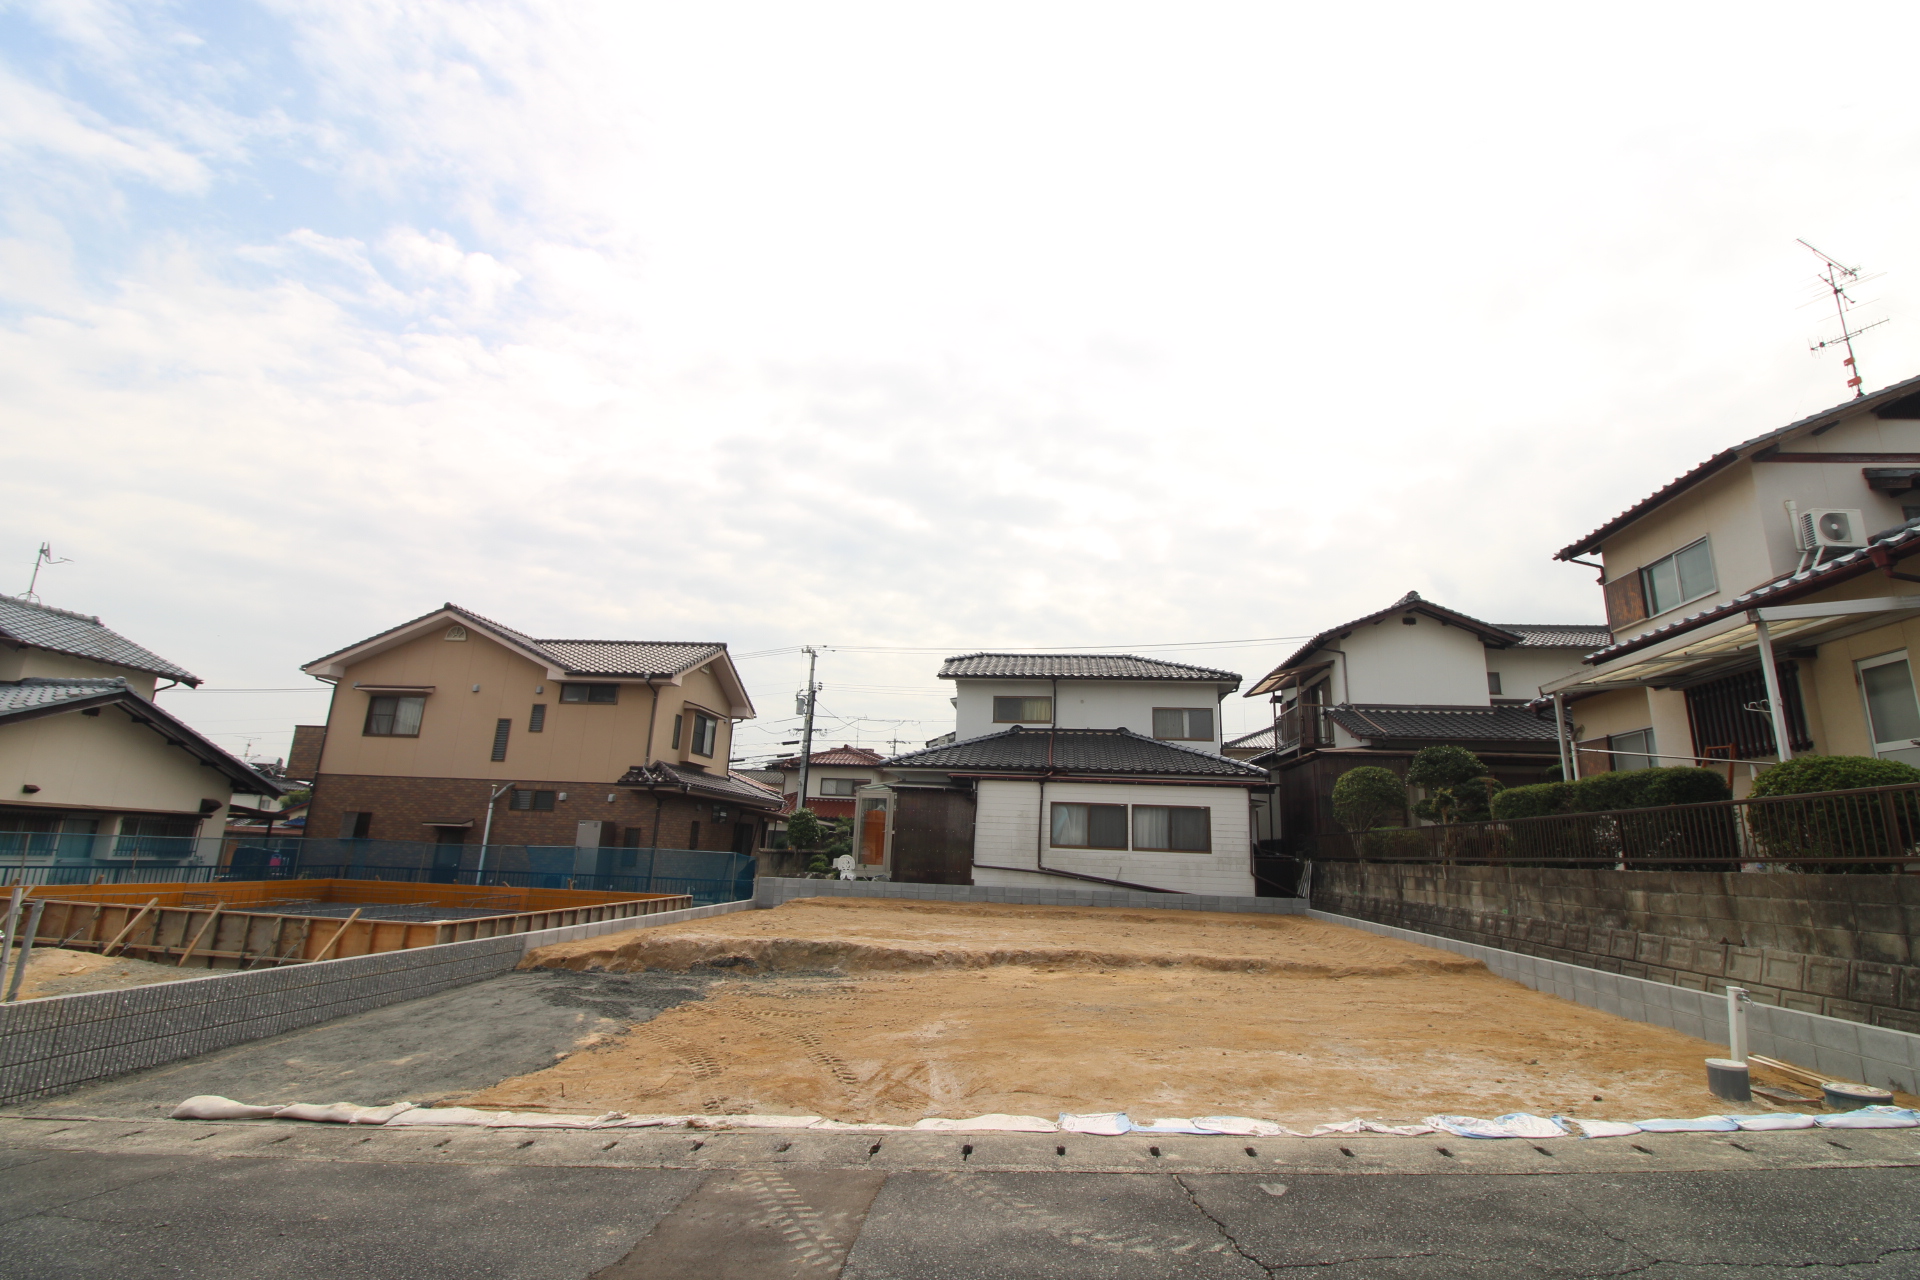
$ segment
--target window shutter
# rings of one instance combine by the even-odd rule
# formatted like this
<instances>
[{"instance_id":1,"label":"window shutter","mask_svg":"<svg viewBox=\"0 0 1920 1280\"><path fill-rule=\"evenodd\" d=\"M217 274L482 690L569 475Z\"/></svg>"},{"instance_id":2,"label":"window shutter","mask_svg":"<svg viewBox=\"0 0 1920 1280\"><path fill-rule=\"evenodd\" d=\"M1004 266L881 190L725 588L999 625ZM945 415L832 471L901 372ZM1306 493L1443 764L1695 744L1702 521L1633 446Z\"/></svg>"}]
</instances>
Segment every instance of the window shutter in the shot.
<instances>
[{"instance_id":1,"label":"window shutter","mask_svg":"<svg viewBox=\"0 0 1920 1280\"><path fill-rule=\"evenodd\" d=\"M536 733L542 732L544 728L544 721L547 708L546 704L534 704L531 709L529 721L529 732Z\"/></svg>"},{"instance_id":2,"label":"window shutter","mask_svg":"<svg viewBox=\"0 0 1920 1280\"><path fill-rule=\"evenodd\" d=\"M503 718L497 720L491 755L491 761L500 762L506 759L508 741L512 723L511 719Z\"/></svg>"},{"instance_id":3,"label":"window shutter","mask_svg":"<svg viewBox=\"0 0 1920 1280\"><path fill-rule=\"evenodd\" d=\"M1640 573L1636 569L1604 585L1605 606L1610 630L1617 631L1631 624L1645 619L1648 615Z\"/></svg>"}]
</instances>

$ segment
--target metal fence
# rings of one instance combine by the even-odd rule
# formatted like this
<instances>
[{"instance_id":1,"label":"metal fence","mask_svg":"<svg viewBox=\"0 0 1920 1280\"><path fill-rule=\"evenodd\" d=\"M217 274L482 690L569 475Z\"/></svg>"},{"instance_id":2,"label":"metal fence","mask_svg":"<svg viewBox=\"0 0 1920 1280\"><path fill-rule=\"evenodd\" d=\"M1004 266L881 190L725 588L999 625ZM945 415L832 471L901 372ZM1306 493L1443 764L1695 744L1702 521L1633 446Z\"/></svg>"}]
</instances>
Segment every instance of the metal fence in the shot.
<instances>
[{"instance_id":1,"label":"metal fence","mask_svg":"<svg viewBox=\"0 0 1920 1280\"><path fill-rule=\"evenodd\" d=\"M1920 783L1780 797L1534 817L1508 820L1320 834L1302 838L1303 855L1331 861L1431 863L1657 870L1760 870L1890 872L1920 869Z\"/></svg>"}]
</instances>

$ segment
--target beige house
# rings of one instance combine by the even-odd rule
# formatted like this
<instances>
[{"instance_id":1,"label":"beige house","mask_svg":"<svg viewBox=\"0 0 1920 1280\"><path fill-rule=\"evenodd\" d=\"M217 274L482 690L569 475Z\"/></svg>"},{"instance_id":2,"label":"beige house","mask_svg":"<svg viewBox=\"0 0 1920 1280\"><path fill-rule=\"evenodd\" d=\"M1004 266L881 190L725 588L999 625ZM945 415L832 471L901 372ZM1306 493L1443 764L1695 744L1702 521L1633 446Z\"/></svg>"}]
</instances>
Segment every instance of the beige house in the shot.
<instances>
[{"instance_id":1,"label":"beige house","mask_svg":"<svg viewBox=\"0 0 1920 1280\"><path fill-rule=\"evenodd\" d=\"M1623 767L1725 762L1739 795L1764 765L1795 752L1876 755L1920 763L1920 716L1909 653L1920 637L1920 562L1905 563L1920 547L1920 379L1912 379L1747 440L1712 457L1557 554L1556 558L1599 568L1613 644L1590 655L1581 671L1546 685L1566 724L1571 756L1581 775Z\"/></svg>"},{"instance_id":2,"label":"beige house","mask_svg":"<svg viewBox=\"0 0 1920 1280\"><path fill-rule=\"evenodd\" d=\"M287 772L313 781L308 840L432 842L435 866L442 871L477 868L482 844L576 850L568 871L617 875L632 868L642 847L752 852L781 801L769 788L729 771L734 723L755 713L722 642L537 639L450 604L305 665L303 671L335 686L326 726L301 726ZM489 869L516 870L495 857Z\"/></svg>"},{"instance_id":3,"label":"beige house","mask_svg":"<svg viewBox=\"0 0 1920 1280\"><path fill-rule=\"evenodd\" d=\"M0 595L0 872L26 873L28 880L83 881L99 870L131 866L216 864L230 800L235 791L277 797L282 789L153 702L160 680L194 688L200 678L107 628L99 618Z\"/></svg>"}]
</instances>

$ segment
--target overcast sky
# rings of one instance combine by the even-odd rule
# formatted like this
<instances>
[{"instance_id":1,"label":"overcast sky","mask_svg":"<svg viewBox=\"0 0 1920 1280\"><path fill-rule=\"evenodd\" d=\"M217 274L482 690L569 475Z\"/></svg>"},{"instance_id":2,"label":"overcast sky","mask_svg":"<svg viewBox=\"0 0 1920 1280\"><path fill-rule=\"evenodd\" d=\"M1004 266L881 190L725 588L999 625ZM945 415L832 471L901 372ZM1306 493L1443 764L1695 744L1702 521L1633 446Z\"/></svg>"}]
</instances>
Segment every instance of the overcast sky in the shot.
<instances>
[{"instance_id":1,"label":"overcast sky","mask_svg":"<svg viewBox=\"0 0 1920 1280\"><path fill-rule=\"evenodd\" d=\"M1490 621L1593 621L1602 609L1593 575L1550 554L1719 448L1846 398L1838 358L1806 350L1835 327L1801 238L1871 270L1861 361L1870 389L1920 371L1920 127L1910 85L1920 14L1912 5L1481 5L710 3L0 3L0 590L23 591L40 540L71 561L42 573L44 600L88 612L209 680L165 703L231 748L283 755L291 723L319 718L324 696L216 691L301 687L299 664L451 600L538 636L726 640L739 655L820 644L824 741L917 742L952 727L937 659L969 648L1256 644L1147 651L1259 675L1313 630L1382 607L1410 589ZM750 751L786 738L805 659L788 651L741 661L762 715L739 738ZM1230 731L1264 722L1263 703L1231 699Z\"/></svg>"}]
</instances>

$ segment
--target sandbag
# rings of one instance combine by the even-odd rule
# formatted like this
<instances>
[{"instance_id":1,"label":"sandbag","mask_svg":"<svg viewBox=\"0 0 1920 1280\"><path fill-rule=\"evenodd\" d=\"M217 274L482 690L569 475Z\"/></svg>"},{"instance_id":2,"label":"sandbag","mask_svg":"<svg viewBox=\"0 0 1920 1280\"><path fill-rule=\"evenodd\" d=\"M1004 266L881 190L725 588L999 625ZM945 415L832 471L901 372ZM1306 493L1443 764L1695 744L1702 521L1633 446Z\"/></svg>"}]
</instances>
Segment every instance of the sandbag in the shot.
<instances>
[{"instance_id":1,"label":"sandbag","mask_svg":"<svg viewBox=\"0 0 1920 1280\"><path fill-rule=\"evenodd\" d=\"M907 1131L911 1126L880 1123L851 1123L828 1119L824 1119L815 1122L808 1127L813 1130L840 1132L892 1132Z\"/></svg>"},{"instance_id":2,"label":"sandbag","mask_svg":"<svg viewBox=\"0 0 1920 1280\"><path fill-rule=\"evenodd\" d=\"M1308 1136L1354 1135L1367 1133L1394 1136L1418 1136L1435 1132L1435 1128L1427 1124L1401 1125L1389 1125L1380 1121L1356 1118L1348 1121L1327 1123L1315 1127Z\"/></svg>"},{"instance_id":3,"label":"sandbag","mask_svg":"<svg viewBox=\"0 0 1920 1280\"><path fill-rule=\"evenodd\" d=\"M1516 1136L1496 1122L1481 1118L1445 1115L1425 1116L1423 1123L1432 1127L1460 1137L1483 1139L1507 1139Z\"/></svg>"},{"instance_id":4,"label":"sandbag","mask_svg":"<svg viewBox=\"0 0 1920 1280\"><path fill-rule=\"evenodd\" d=\"M1844 1113L1814 1117L1815 1123L1822 1128L1839 1129L1880 1129L1909 1128L1920 1126L1920 1112L1895 1106L1875 1105Z\"/></svg>"},{"instance_id":5,"label":"sandbag","mask_svg":"<svg viewBox=\"0 0 1920 1280\"><path fill-rule=\"evenodd\" d=\"M1570 1125L1576 1127L1581 1131L1580 1136L1584 1138L1602 1138L1628 1136L1641 1132L1639 1126L1631 1123L1576 1118L1557 1114L1553 1119L1564 1126Z\"/></svg>"},{"instance_id":6,"label":"sandbag","mask_svg":"<svg viewBox=\"0 0 1920 1280\"><path fill-rule=\"evenodd\" d=\"M912 1126L915 1131L954 1132L998 1131L1051 1133L1058 1131L1059 1126L1040 1117L1011 1115L995 1113L964 1119L952 1119L933 1117L923 1119Z\"/></svg>"},{"instance_id":7,"label":"sandbag","mask_svg":"<svg viewBox=\"0 0 1920 1280\"><path fill-rule=\"evenodd\" d=\"M583 1129L599 1127L607 1120L617 1118L619 1113L606 1113L596 1116L538 1113L501 1112L496 1114L486 1127L493 1128L528 1128Z\"/></svg>"},{"instance_id":8,"label":"sandbag","mask_svg":"<svg viewBox=\"0 0 1920 1280\"><path fill-rule=\"evenodd\" d=\"M1135 1123L1132 1130L1137 1133L1164 1134L1203 1134L1209 1132L1196 1126L1192 1120L1185 1118L1157 1118L1146 1124Z\"/></svg>"},{"instance_id":9,"label":"sandbag","mask_svg":"<svg viewBox=\"0 0 1920 1280\"><path fill-rule=\"evenodd\" d=\"M807 1128L823 1119L817 1115L799 1116L765 1115L697 1115L687 1117L688 1127L699 1129L746 1128L785 1129Z\"/></svg>"},{"instance_id":10,"label":"sandbag","mask_svg":"<svg viewBox=\"0 0 1920 1280\"><path fill-rule=\"evenodd\" d=\"M332 1104L313 1104L297 1103L279 1108L274 1114L278 1118L327 1123L384 1124L395 1116L416 1108L411 1102L403 1102L381 1107L369 1107L347 1102L337 1102Z\"/></svg>"},{"instance_id":11,"label":"sandbag","mask_svg":"<svg viewBox=\"0 0 1920 1280\"><path fill-rule=\"evenodd\" d=\"M1646 1119L1636 1122L1641 1131L1652 1133L1675 1132L1732 1132L1740 1129L1737 1123L1722 1114L1683 1119Z\"/></svg>"},{"instance_id":12,"label":"sandbag","mask_svg":"<svg viewBox=\"0 0 1920 1280\"><path fill-rule=\"evenodd\" d=\"M216 1120L266 1118L276 1115L281 1108L274 1106L254 1106L216 1095L198 1095L186 1099L170 1113L171 1118L181 1120Z\"/></svg>"},{"instance_id":13,"label":"sandbag","mask_svg":"<svg viewBox=\"0 0 1920 1280\"><path fill-rule=\"evenodd\" d=\"M1742 1131L1782 1131L1807 1129L1815 1127L1816 1121L1814 1116L1798 1113L1769 1113L1754 1115L1730 1115L1726 1118L1734 1121Z\"/></svg>"},{"instance_id":14,"label":"sandbag","mask_svg":"<svg viewBox=\"0 0 1920 1280\"><path fill-rule=\"evenodd\" d=\"M1062 1131L1098 1136L1117 1136L1126 1134L1132 1130L1131 1118L1125 1113L1106 1113L1068 1114L1062 1113L1059 1118L1058 1128Z\"/></svg>"},{"instance_id":15,"label":"sandbag","mask_svg":"<svg viewBox=\"0 0 1920 1280\"><path fill-rule=\"evenodd\" d=\"M1192 1124L1203 1133L1226 1135L1267 1137L1284 1136L1302 1136L1274 1122L1231 1116L1205 1116L1193 1118Z\"/></svg>"},{"instance_id":16,"label":"sandbag","mask_svg":"<svg viewBox=\"0 0 1920 1280\"><path fill-rule=\"evenodd\" d=\"M483 1127L490 1123L496 1113L486 1112L464 1107L438 1108L415 1107L398 1114L385 1122L388 1127L470 1126Z\"/></svg>"},{"instance_id":17,"label":"sandbag","mask_svg":"<svg viewBox=\"0 0 1920 1280\"><path fill-rule=\"evenodd\" d=\"M685 1125L690 1118L684 1114L666 1115L646 1115L638 1116L610 1113L611 1118L604 1119L595 1123L594 1128L641 1128Z\"/></svg>"},{"instance_id":18,"label":"sandbag","mask_svg":"<svg viewBox=\"0 0 1920 1280\"><path fill-rule=\"evenodd\" d=\"M1568 1131L1553 1120L1528 1113L1510 1113L1496 1118L1496 1123L1515 1137L1530 1139L1569 1137Z\"/></svg>"}]
</instances>

